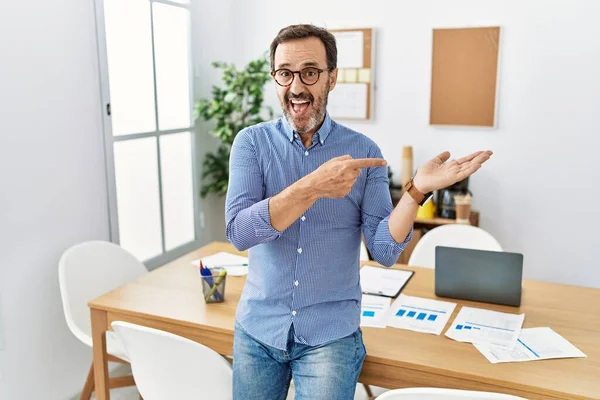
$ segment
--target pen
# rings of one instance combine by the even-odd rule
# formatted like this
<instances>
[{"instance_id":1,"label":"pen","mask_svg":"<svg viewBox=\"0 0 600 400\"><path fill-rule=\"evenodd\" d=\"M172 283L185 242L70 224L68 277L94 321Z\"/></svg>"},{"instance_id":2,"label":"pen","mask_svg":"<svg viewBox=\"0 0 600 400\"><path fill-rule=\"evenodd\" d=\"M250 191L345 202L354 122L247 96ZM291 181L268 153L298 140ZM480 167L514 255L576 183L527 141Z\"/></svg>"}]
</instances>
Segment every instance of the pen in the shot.
<instances>
[{"instance_id":1,"label":"pen","mask_svg":"<svg viewBox=\"0 0 600 400\"><path fill-rule=\"evenodd\" d=\"M222 299L219 292L217 291L216 290L218 286L222 280L225 276L227 272L224 268L220 273L210 291L207 295L205 299L208 303L208 301L213 294L214 293L217 300L222 300Z\"/></svg>"},{"instance_id":2,"label":"pen","mask_svg":"<svg viewBox=\"0 0 600 400\"><path fill-rule=\"evenodd\" d=\"M220 264L215 266L218 267L230 267L243 266L247 267L248 265L248 263L240 263L238 264Z\"/></svg>"},{"instance_id":3,"label":"pen","mask_svg":"<svg viewBox=\"0 0 600 400\"><path fill-rule=\"evenodd\" d=\"M212 272L207 268L203 265L202 261L200 261L199 269L202 277L211 288L211 289L214 288L214 282L212 276Z\"/></svg>"},{"instance_id":4,"label":"pen","mask_svg":"<svg viewBox=\"0 0 600 400\"><path fill-rule=\"evenodd\" d=\"M200 265L199 265L201 276L205 278L208 284L212 287L214 283L212 277L212 273L208 268L203 265L202 261L200 261Z\"/></svg>"}]
</instances>

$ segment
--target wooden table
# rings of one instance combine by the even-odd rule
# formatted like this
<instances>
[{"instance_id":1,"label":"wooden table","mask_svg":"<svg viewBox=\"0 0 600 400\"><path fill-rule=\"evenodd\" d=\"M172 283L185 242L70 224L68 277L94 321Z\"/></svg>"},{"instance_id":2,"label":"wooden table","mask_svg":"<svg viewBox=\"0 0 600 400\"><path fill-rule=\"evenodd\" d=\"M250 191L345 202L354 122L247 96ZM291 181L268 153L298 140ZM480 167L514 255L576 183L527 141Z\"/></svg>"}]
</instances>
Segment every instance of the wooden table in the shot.
<instances>
[{"instance_id":1,"label":"wooden table","mask_svg":"<svg viewBox=\"0 0 600 400\"><path fill-rule=\"evenodd\" d=\"M531 399L600 399L600 289L595 289L525 280L522 305L518 308L460 301L448 323L451 323L462 305L516 313L526 313L524 327L551 327L586 354L589 358L551 360L517 363L491 364L470 344L456 342L445 337L391 328L381 329L363 328L367 355L360 378L361 382L389 388L427 386L491 391L512 394ZM228 277L226 283L226 299L225 303L205 305L197 269L189 263L193 260L222 250L236 252L228 243L212 243L90 302L94 348L94 362L97 396L99 400L110 399L107 387L107 363L105 332L114 320L122 320L168 331L202 343L222 354L230 355L232 351L235 311L245 281L244 277ZM433 293L434 270L396 265L416 272L402 293L427 298L436 298Z\"/></svg>"}]
</instances>

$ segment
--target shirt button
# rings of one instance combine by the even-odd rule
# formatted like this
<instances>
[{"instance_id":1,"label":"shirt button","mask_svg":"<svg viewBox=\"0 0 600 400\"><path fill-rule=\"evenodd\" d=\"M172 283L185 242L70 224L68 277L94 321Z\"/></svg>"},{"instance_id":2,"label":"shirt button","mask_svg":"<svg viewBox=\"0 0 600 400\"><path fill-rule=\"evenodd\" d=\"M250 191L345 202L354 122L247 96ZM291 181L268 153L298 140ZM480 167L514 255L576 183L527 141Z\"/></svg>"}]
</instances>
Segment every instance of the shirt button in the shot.
<instances>
[{"instance_id":1,"label":"shirt button","mask_svg":"<svg viewBox=\"0 0 600 400\"><path fill-rule=\"evenodd\" d=\"M293 135L297 138L300 136L297 134Z\"/></svg>"},{"instance_id":2,"label":"shirt button","mask_svg":"<svg viewBox=\"0 0 600 400\"><path fill-rule=\"evenodd\" d=\"M305 215L304 217L303 215L301 218L302 221L305 221L306 219Z\"/></svg>"},{"instance_id":3,"label":"shirt button","mask_svg":"<svg viewBox=\"0 0 600 400\"><path fill-rule=\"evenodd\" d=\"M292 315L294 316L298 313L296 311L292 311Z\"/></svg>"},{"instance_id":4,"label":"shirt button","mask_svg":"<svg viewBox=\"0 0 600 400\"><path fill-rule=\"evenodd\" d=\"M295 286L298 286L299 285L299 281L296 280L294 283Z\"/></svg>"},{"instance_id":5,"label":"shirt button","mask_svg":"<svg viewBox=\"0 0 600 400\"><path fill-rule=\"evenodd\" d=\"M306 156L310 155L309 154L308 150L307 152L306 150L304 154L306 155L304 156Z\"/></svg>"},{"instance_id":6,"label":"shirt button","mask_svg":"<svg viewBox=\"0 0 600 400\"><path fill-rule=\"evenodd\" d=\"M302 248L298 248L297 250L299 254L300 253L301 255L302 251Z\"/></svg>"}]
</instances>

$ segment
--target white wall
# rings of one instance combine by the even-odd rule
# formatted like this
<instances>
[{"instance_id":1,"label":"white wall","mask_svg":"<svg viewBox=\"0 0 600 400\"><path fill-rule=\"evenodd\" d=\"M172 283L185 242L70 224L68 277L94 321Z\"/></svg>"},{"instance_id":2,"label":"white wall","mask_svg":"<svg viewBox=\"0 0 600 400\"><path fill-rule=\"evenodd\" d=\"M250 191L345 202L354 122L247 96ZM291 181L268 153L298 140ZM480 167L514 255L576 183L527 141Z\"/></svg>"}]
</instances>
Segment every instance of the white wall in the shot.
<instances>
[{"instance_id":1,"label":"white wall","mask_svg":"<svg viewBox=\"0 0 600 400\"><path fill-rule=\"evenodd\" d=\"M34 1L3 1L0 6L0 173L0 302L5 338L5 349L0 352L0 399L38 399L63 400L71 397L82 388L91 360L91 350L79 342L69 331L63 317L57 277L57 262L63 250L77 242L90 239L108 239L107 196L105 185L98 70L93 2L76 0Z\"/></svg>"},{"instance_id":2,"label":"white wall","mask_svg":"<svg viewBox=\"0 0 600 400\"><path fill-rule=\"evenodd\" d=\"M241 59L246 61L259 55L266 50L279 29L291 23L312 23L330 28L374 27L377 31L375 122L346 124L372 137L382 148L398 180L400 175L402 145L414 145L416 166L446 149L458 156L480 149L493 149L496 155L471 181L475 208L481 211L481 226L497 237L506 250L525 253L525 277L536 279L600 287L598 232L600 213L597 203L600 198L600 168L597 161L600 144L597 119L600 102L600 47L597 43L600 31L597 17L600 13L600 2L589 0L515 0L503 1L459 0L413 1L305 0L301 4L268 0L236 1L235 27ZM502 25L498 129L493 130L471 129L445 129L428 126L432 28ZM270 99L275 99L272 87Z\"/></svg>"},{"instance_id":3,"label":"white wall","mask_svg":"<svg viewBox=\"0 0 600 400\"><path fill-rule=\"evenodd\" d=\"M237 36L237 30L231 27L236 19L236 12L233 0L223 0L216 2L212 0L197 0L192 3L192 35L193 61L195 77L195 95L197 99L210 97L213 85L222 86L219 72L210 64L215 61L222 61L236 64L241 68L239 53L240 40ZM205 228L201 230L200 243L207 243L217 240L226 241L224 215L224 198L211 194L201 201L201 208L204 214ZM209 133L214 126L214 122L205 122L201 118L196 122L198 163L200 169L202 162L207 151L214 152L218 147L220 141ZM199 183L201 181L200 173L198 174Z\"/></svg>"}]
</instances>

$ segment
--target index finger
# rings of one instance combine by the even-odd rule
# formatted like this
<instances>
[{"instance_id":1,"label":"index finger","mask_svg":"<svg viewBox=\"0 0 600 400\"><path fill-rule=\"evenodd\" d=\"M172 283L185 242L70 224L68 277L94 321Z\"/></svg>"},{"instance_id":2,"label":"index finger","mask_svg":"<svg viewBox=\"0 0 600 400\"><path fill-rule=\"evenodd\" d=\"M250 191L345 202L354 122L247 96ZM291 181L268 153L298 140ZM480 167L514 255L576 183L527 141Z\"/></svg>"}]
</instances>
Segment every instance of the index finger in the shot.
<instances>
[{"instance_id":1,"label":"index finger","mask_svg":"<svg viewBox=\"0 0 600 400\"><path fill-rule=\"evenodd\" d=\"M461 158L457 160L457 162L459 165L464 163L465 162L470 161L474 159L481 154L485 152L483 151L478 151ZM490 155L493 153L489 150L484 153L486 153Z\"/></svg>"},{"instance_id":2,"label":"index finger","mask_svg":"<svg viewBox=\"0 0 600 400\"><path fill-rule=\"evenodd\" d=\"M346 161L347 165L351 168L355 169L373 167L378 167L387 165L386 159L378 158L363 158L361 159L355 159Z\"/></svg>"}]
</instances>

